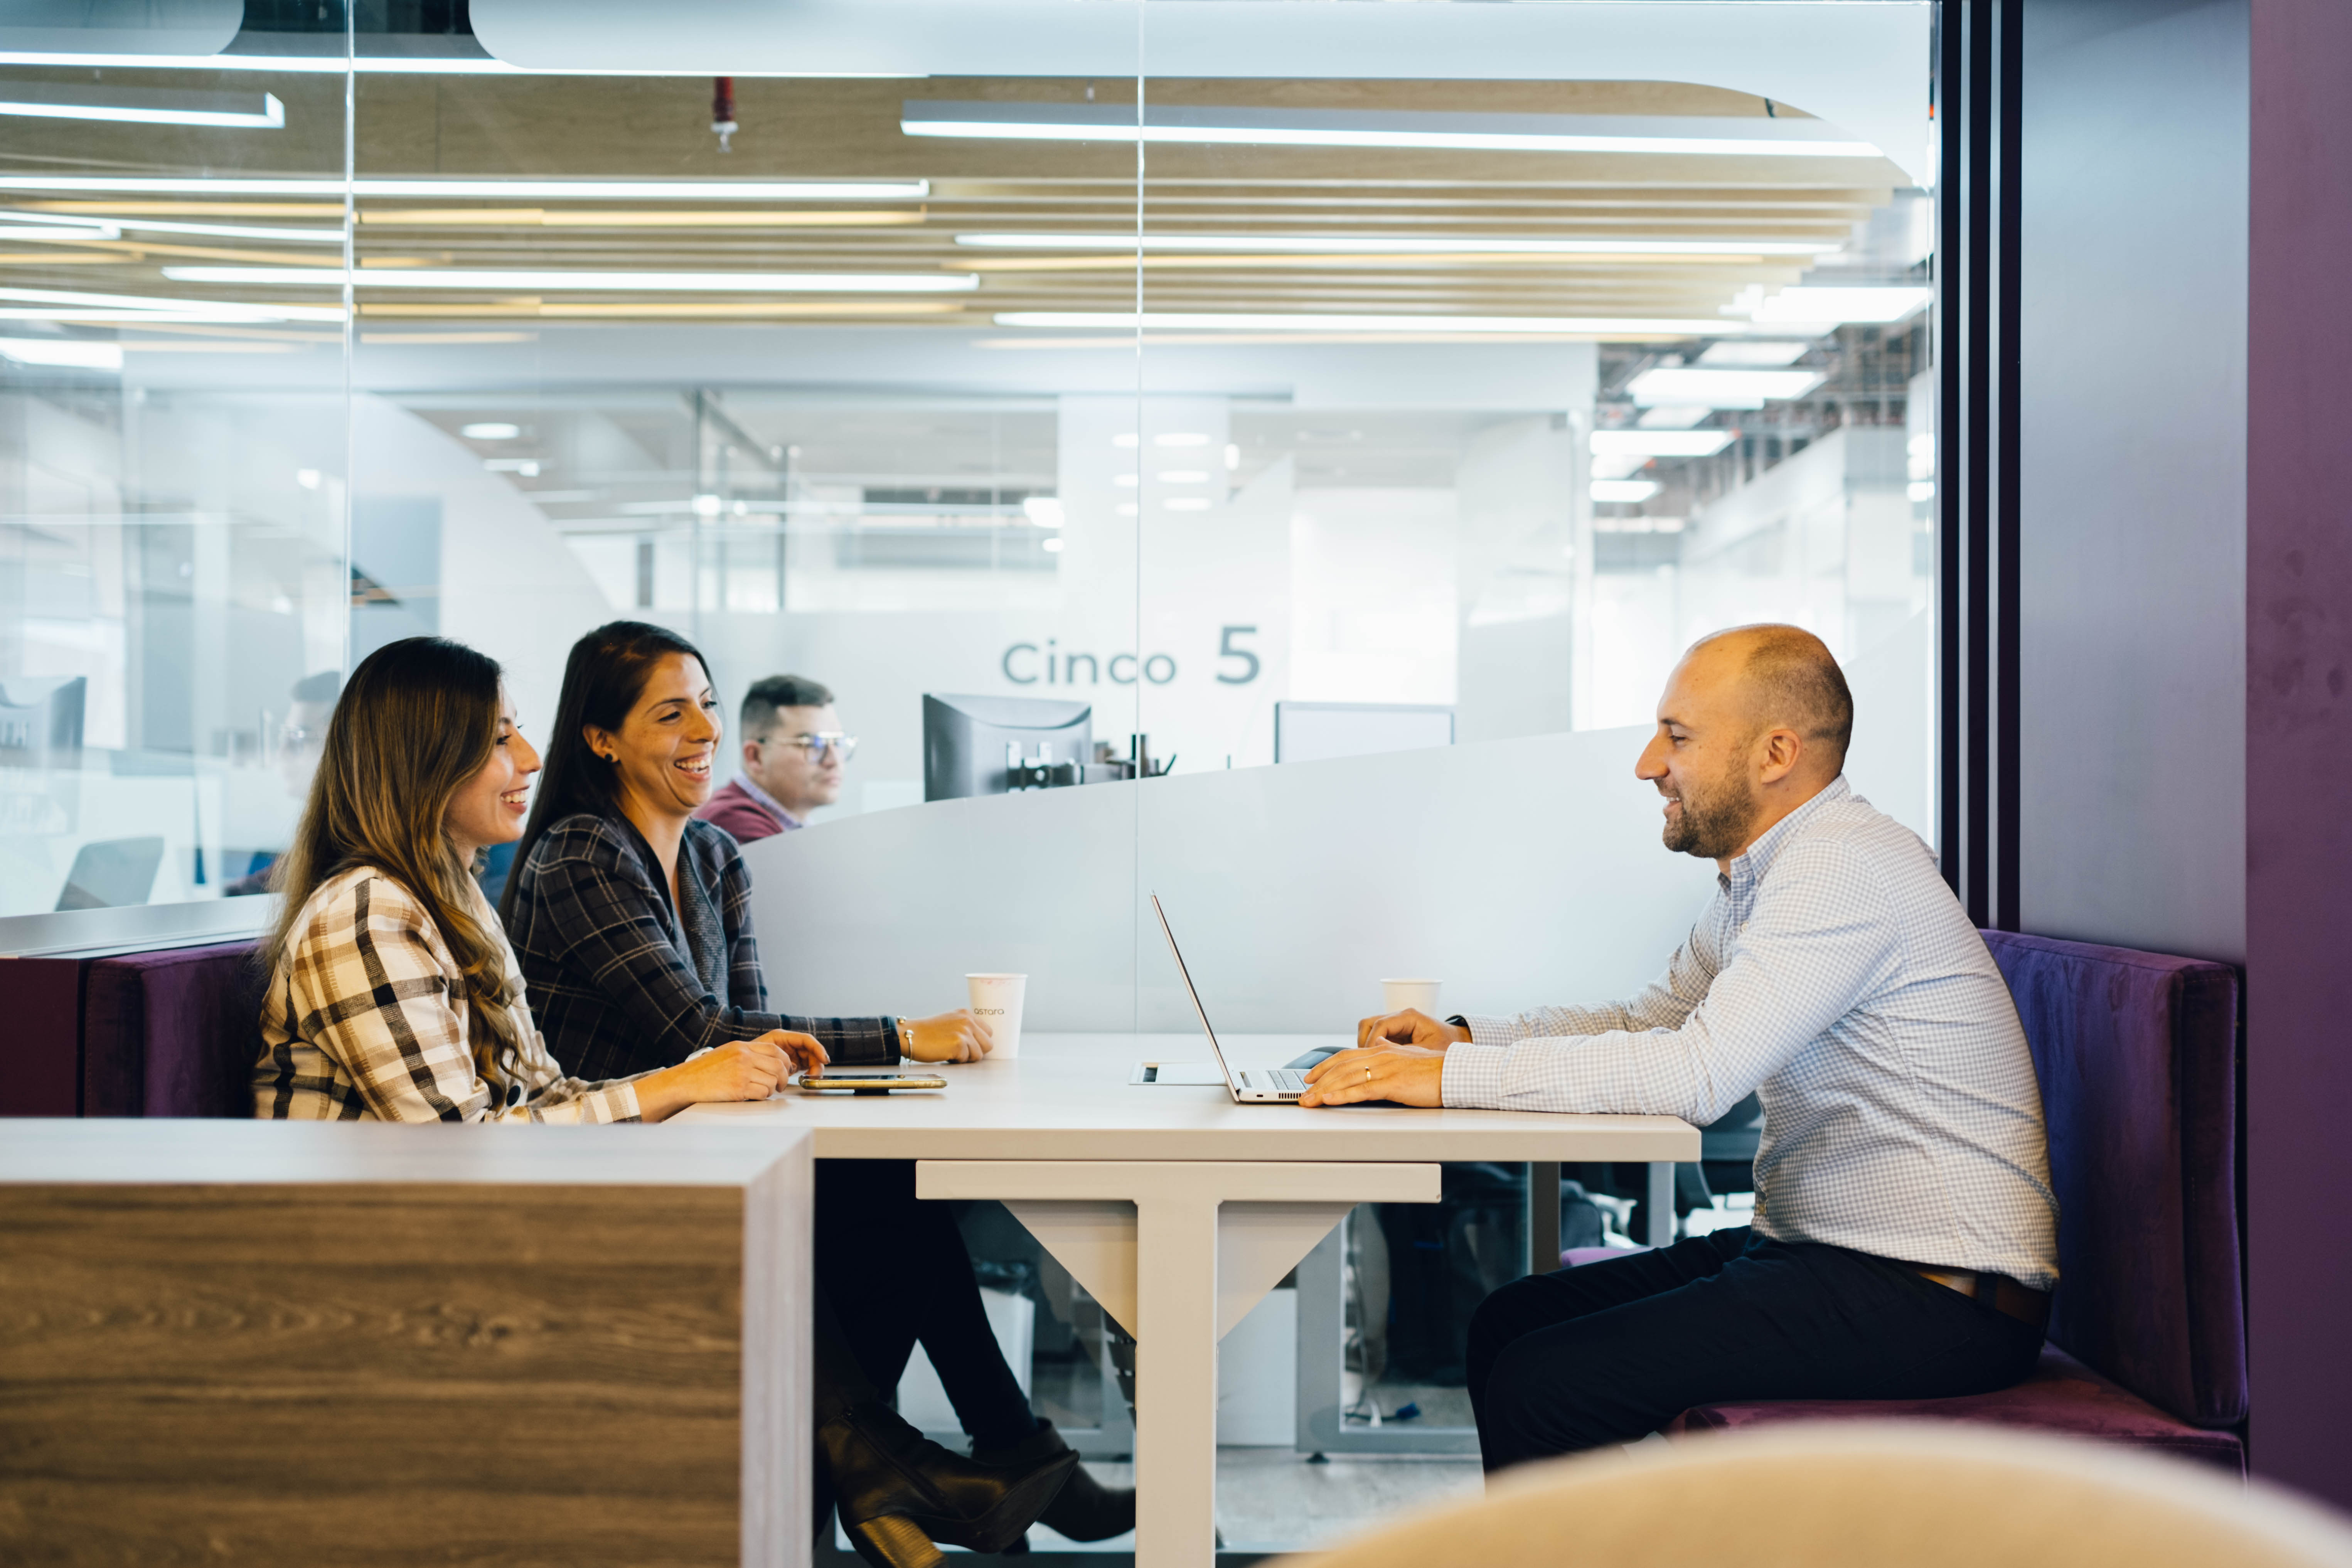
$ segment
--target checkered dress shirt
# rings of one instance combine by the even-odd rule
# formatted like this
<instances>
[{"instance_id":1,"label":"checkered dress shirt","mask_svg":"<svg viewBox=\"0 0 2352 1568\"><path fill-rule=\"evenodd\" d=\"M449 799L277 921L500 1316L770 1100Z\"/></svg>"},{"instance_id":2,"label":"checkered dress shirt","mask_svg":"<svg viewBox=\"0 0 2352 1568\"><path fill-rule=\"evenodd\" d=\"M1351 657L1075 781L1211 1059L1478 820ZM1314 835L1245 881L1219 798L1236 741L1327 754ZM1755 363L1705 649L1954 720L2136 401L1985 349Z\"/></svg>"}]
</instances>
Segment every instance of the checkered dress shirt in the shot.
<instances>
[{"instance_id":1,"label":"checkered dress shirt","mask_svg":"<svg viewBox=\"0 0 2352 1568\"><path fill-rule=\"evenodd\" d=\"M480 1078L468 1042L471 1006L460 969L423 905L404 885L369 867L341 872L317 889L304 905L271 983L262 1018L263 1048L253 1071L257 1116L264 1119L587 1122L637 1121L641 1112L630 1081L590 1082L565 1077L547 1052L519 991L509 1007L520 1048L504 1050L497 1063L503 1082L496 1087ZM494 914L468 880L478 915L501 947L509 984L520 987L520 971Z\"/></svg>"},{"instance_id":2,"label":"checkered dress shirt","mask_svg":"<svg viewBox=\"0 0 2352 1568\"><path fill-rule=\"evenodd\" d=\"M1467 1019L1473 1039L1448 1051L1442 1075L1444 1105L1568 1111L1669 1114L1704 1125L1756 1090L1766 1113L1755 1166L1758 1232L1776 1239L1828 1243L1905 1261L2001 1273L2039 1289L2055 1286L2055 1217L2038 1081L2012 1000L1986 948L1917 837L1852 794L1843 776L1763 836L1719 878L1718 893L1660 979L1631 1001Z\"/></svg>"},{"instance_id":3,"label":"checkered dress shirt","mask_svg":"<svg viewBox=\"0 0 2352 1568\"><path fill-rule=\"evenodd\" d=\"M698 882L696 904L716 913L711 973L724 981L723 997L698 974L693 942L679 924L652 849L626 820L582 812L551 823L515 873L508 931L520 955L532 1008L551 1050L570 1070L583 1076L621 1076L674 1064L702 1049L779 1029L813 1035L836 1065L891 1065L899 1060L898 1019L800 1016L770 1012L749 906L751 881L734 838L709 822L688 820L679 849L678 877Z\"/></svg>"}]
</instances>

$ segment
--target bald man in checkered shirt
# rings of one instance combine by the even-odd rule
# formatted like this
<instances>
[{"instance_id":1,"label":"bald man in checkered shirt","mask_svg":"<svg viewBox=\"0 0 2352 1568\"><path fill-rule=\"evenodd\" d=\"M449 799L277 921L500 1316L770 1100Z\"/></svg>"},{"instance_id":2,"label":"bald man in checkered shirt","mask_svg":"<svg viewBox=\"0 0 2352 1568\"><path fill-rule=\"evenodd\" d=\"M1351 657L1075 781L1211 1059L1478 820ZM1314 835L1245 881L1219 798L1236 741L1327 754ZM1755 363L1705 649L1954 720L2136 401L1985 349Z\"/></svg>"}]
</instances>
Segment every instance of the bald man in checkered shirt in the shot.
<instances>
[{"instance_id":1,"label":"bald man in checkered shirt","mask_svg":"<svg viewBox=\"0 0 2352 1568\"><path fill-rule=\"evenodd\" d=\"M1307 1105L1368 1100L1556 1111L1668 1114L1706 1125L1756 1091L1764 1108L1754 1225L1508 1284L1484 1301L1469 1327L1468 1383L1487 1469L1644 1436L1688 1407L1725 1400L1939 1397L1986 1392L2018 1382L2035 1365L2055 1277L2055 1215L2038 1084L2016 1010L1986 947L1916 837L1852 793L1842 773L1854 711L1843 674L1820 639L1794 626L1759 626L1721 633L1694 646L1673 674L1635 773L1664 796L1664 847L1717 861L1718 893L1660 979L1631 1001L1440 1021L1414 1012L1362 1021L1360 1044L1313 1070Z\"/></svg>"}]
</instances>

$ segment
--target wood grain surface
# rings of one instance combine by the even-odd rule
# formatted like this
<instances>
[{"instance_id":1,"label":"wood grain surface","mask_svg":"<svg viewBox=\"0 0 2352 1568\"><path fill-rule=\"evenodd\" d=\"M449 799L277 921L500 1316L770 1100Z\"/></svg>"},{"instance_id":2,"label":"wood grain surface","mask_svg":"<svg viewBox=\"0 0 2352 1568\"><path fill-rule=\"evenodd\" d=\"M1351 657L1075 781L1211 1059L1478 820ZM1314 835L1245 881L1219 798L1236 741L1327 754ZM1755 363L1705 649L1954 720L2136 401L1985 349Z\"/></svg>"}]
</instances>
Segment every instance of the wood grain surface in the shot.
<instances>
[{"instance_id":1,"label":"wood grain surface","mask_svg":"<svg viewBox=\"0 0 2352 1568\"><path fill-rule=\"evenodd\" d=\"M386 1185L13 1185L0 1191L0 1562L44 1563L718 1564L746 1560L741 1503L746 1189L736 1186Z\"/></svg>"}]
</instances>

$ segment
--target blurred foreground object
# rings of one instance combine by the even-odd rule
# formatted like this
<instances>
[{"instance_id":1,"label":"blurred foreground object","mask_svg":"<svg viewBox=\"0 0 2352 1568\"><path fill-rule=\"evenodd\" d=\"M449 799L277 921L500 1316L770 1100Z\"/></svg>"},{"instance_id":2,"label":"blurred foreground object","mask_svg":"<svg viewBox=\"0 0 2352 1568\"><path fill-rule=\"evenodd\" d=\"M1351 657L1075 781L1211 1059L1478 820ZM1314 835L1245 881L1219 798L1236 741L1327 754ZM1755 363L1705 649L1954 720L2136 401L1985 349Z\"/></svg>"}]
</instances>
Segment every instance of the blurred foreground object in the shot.
<instances>
[{"instance_id":1,"label":"blurred foreground object","mask_svg":"<svg viewBox=\"0 0 2352 1568\"><path fill-rule=\"evenodd\" d=\"M2260 1482L2247 1487L2200 1468L2073 1439L1887 1422L1713 1436L1605 1450L1508 1472L1478 1501L1405 1519L1328 1552L1288 1561L1301 1568L1476 1568L1573 1561L1582 1568L1696 1568L1722 1563L1731 1541L1743 1568L2080 1568L2228 1564L2231 1568L2345 1568L2352 1563L2352 1522Z\"/></svg>"}]
</instances>

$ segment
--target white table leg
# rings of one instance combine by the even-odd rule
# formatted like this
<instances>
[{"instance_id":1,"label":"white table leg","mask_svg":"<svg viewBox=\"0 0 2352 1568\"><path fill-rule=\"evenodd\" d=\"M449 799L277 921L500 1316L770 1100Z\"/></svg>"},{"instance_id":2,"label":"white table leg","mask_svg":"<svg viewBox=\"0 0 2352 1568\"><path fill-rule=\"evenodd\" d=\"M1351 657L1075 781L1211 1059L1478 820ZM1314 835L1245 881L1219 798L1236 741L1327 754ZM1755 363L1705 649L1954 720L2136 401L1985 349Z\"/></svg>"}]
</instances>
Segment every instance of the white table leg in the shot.
<instances>
[{"instance_id":1,"label":"white table leg","mask_svg":"<svg viewBox=\"0 0 2352 1568\"><path fill-rule=\"evenodd\" d=\"M1216 1440L1218 1205L1215 1200L1165 1198L1139 1202L1136 1457L1139 1487L1137 1523L1137 1568L1213 1563Z\"/></svg>"},{"instance_id":2,"label":"white table leg","mask_svg":"<svg viewBox=\"0 0 2352 1568\"><path fill-rule=\"evenodd\" d=\"M1138 1341L1137 1412L1138 1520L1136 1568L1211 1568L1214 1559L1216 1343L1358 1202L1436 1202L1441 1184L1437 1165L925 1161L918 1163L918 1194L921 1198L999 1198Z\"/></svg>"}]
</instances>

